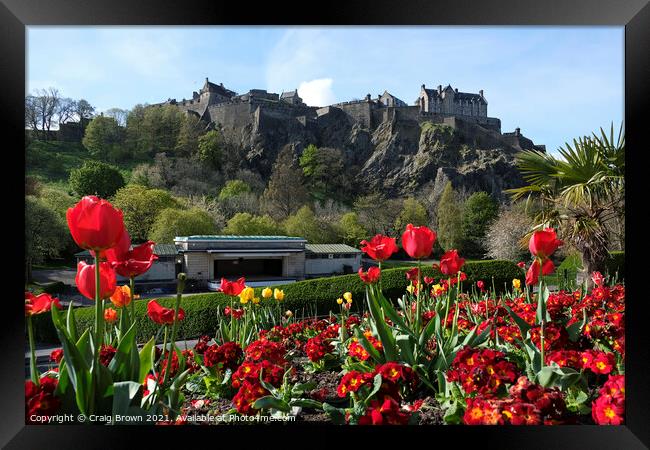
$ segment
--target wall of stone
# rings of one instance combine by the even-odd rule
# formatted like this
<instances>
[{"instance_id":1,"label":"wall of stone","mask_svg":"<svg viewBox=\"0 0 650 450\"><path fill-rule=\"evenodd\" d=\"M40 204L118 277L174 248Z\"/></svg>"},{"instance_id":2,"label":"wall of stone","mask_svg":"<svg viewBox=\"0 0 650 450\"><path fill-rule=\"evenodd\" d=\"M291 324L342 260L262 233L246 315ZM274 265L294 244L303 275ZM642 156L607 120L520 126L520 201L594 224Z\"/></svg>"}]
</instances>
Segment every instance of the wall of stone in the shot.
<instances>
[{"instance_id":1,"label":"wall of stone","mask_svg":"<svg viewBox=\"0 0 650 450\"><path fill-rule=\"evenodd\" d=\"M373 104L364 100L361 101L342 103L335 105L338 108L344 111L356 122L367 128L372 128L374 125L372 119Z\"/></svg>"},{"instance_id":2,"label":"wall of stone","mask_svg":"<svg viewBox=\"0 0 650 450\"><path fill-rule=\"evenodd\" d=\"M231 129L240 128L252 122L252 114L254 111L249 103L222 103L224 104L210 105L208 109L211 120L226 129Z\"/></svg>"}]
</instances>

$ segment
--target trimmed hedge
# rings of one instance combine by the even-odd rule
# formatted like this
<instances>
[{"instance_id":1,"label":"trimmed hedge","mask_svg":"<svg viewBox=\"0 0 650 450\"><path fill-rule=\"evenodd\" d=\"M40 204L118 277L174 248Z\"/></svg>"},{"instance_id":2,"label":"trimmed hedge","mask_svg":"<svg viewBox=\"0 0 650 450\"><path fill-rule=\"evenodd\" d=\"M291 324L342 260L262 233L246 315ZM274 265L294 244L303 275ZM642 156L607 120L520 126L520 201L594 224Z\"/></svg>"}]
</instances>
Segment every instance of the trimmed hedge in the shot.
<instances>
[{"instance_id":1,"label":"trimmed hedge","mask_svg":"<svg viewBox=\"0 0 650 450\"><path fill-rule=\"evenodd\" d=\"M353 310L364 309L365 285L356 274L333 277L308 280L280 286L285 291L285 300L281 303L283 310L290 309L298 316L315 314L322 315L339 310L336 300L345 292L353 293ZM179 327L179 339L194 338L204 334L215 334L220 317L218 310L230 304L231 298L221 293L184 295L181 306L185 311L186 315ZM462 269L467 275L467 279L462 286L469 287L482 279L489 288L493 279L495 289L500 292L510 285L513 278L523 278L523 271L510 261L489 261L467 262ZM381 282L384 294L391 299L395 299L403 295L408 284L405 274L408 269L404 268L383 269ZM137 340L144 343L159 330L159 326L148 319L146 312L147 300L135 300L138 329ZM56 334L48 314L34 316L36 339L40 342L57 342ZM81 307L75 309L75 315L80 331L92 326L94 315L94 307ZM428 266L423 268L423 275L441 279L442 275ZM166 307L173 307L175 298L158 299L160 304ZM261 288L256 288L256 294L261 295ZM266 300L272 303L276 300Z\"/></svg>"}]
</instances>

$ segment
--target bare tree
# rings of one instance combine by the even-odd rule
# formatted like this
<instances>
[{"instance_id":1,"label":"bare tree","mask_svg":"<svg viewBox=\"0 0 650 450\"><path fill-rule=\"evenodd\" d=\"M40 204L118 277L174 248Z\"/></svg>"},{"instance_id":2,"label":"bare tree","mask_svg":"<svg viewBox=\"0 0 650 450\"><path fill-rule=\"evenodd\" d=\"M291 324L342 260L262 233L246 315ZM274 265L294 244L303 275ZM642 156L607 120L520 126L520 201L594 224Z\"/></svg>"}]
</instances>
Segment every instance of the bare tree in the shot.
<instances>
[{"instance_id":1,"label":"bare tree","mask_svg":"<svg viewBox=\"0 0 650 450\"><path fill-rule=\"evenodd\" d=\"M70 98L61 98L59 102L58 106L56 110L56 114L59 125L65 123L69 121L75 117L76 103L77 102Z\"/></svg>"},{"instance_id":2,"label":"bare tree","mask_svg":"<svg viewBox=\"0 0 650 450\"><path fill-rule=\"evenodd\" d=\"M35 102L35 111L38 118L38 122L41 126L41 130L45 140L48 140L48 135L54 120L61 98L58 89L51 87L36 91Z\"/></svg>"},{"instance_id":3,"label":"bare tree","mask_svg":"<svg viewBox=\"0 0 650 450\"><path fill-rule=\"evenodd\" d=\"M32 95L25 96L25 127L34 131L38 131L39 127L39 115L37 111L37 101L36 97Z\"/></svg>"},{"instance_id":4,"label":"bare tree","mask_svg":"<svg viewBox=\"0 0 650 450\"><path fill-rule=\"evenodd\" d=\"M126 126L126 120L130 111L118 108L111 108L104 112L105 116L113 118L117 122L119 126L124 127Z\"/></svg>"},{"instance_id":5,"label":"bare tree","mask_svg":"<svg viewBox=\"0 0 650 450\"><path fill-rule=\"evenodd\" d=\"M89 102L84 99L81 99L76 102L76 106L75 113L81 123L85 119L89 119L93 117L95 109Z\"/></svg>"}]
</instances>

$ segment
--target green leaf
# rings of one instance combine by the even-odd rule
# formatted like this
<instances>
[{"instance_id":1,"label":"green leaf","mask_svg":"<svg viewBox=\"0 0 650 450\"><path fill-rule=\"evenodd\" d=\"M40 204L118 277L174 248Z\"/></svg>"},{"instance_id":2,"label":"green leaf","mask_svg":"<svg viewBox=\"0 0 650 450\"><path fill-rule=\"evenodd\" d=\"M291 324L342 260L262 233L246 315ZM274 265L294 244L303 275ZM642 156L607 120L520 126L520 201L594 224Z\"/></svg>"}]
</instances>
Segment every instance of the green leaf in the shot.
<instances>
[{"instance_id":1,"label":"green leaf","mask_svg":"<svg viewBox=\"0 0 650 450\"><path fill-rule=\"evenodd\" d=\"M545 322L550 322L551 318L548 312L546 307L548 299L550 292L545 284L541 284L540 286L544 290L540 289L538 293L538 306L536 316L537 323Z\"/></svg>"},{"instance_id":2,"label":"green leaf","mask_svg":"<svg viewBox=\"0 0 650 450\"><path fill-rule=\"evenodd\" d=\"M382 345L385 356L387 361L394 361L398 360L397 355L397 351L391 330L386 323L382 314L373 295L370 294L371 289L366 289L366 297L374 323Z\"/></svg>"},{"instance_id":3,"label":"green leaf","mask_svg":"<svg viewBox=\"0 0 650 450\"><path fill-rule=\"evenodd\" d=\"M531 326L522 318L512 311L512 309L507 305L503 303L503 306L514 321L518 327L521 333L522 337L526 336L527 332L531 329Z\"/></svg>"},{"instance_id":4,"label":"green leaf","mask_svg":"<svg viewBox=\"0 0 650 450\"><path fill-rule=\"evenodd\" d=\"M366 399L366 403L371 398L381 389L382 383L382 378L381 374L376 374L373 380L373 388Z\"/></svg>"},{"instance_id":5,"label":"green leaf","mask_svg":"<svg viewBox=\"0 0 650 450\"><path fill-rule=\"evenodd\" d=\"M258 409L268 410L273 409L288 413L292 409L287 403L282 400L276 398L271 395L267 395L256 400L253 405L253 408Z\"/></svg>"},{"instance_id":6,"label":"green leaf","mask_svg":"<svg viewBox=\"0 0 650 450\"><path fill-rule=\"evenodd\" d=\"M140 391L141 386L139 383L131 381L124 381L122 382L115 382L113 386L113 391L112 414L115 415L126 415L130 407L134 402Z\"/></svg>"},{"instance_id":7,"label":"green leaf","mask_svg":"<svg viewBox=\"0 0 650 450\"><path fill-rule=\"evenodd\" d=\"M415 357L413 353L413 349L415 344L410 336L406 334L400 334L396 336L396 341L397 345L400 349L400 353L403 359L410 365L416 365Z\"/></svg>"},{"instance_id":8,"label":"green leaf","mask_svg":"<svg viewBox=\"0 0 650 450\"><path fill-rule=\"evenodd\" d=\"M320 410L323 409L323 404L320 402L310 399L294 399L288 404L292 407L297 406L305 408L308 408Z\"/></svg>"},{"instance_id":9,"label":"green leaf","mask_svg":"<svg viewBox=\"0 0 650 450\"><path fill-rule=\"evenodd\" d=\"M136 352L137 350L137 344L135 343L136 327L134 323L124 335L116 348L116 352L108 367L115 381L136 381L135 377L139 377L139 368L133 368L132 366L133 362L132 357L133 346L136 346Z\"/></svg>"},{"instance_id":10,"label":"green leaf","mask_svg":"<svg viewBox=\"0 0 650 450\"><path fill-rule=\"evenodd\" d=\"M75 316L74 315L73 302L71 301L68 308L67 315L66 326L67 324L67 330L71 340L74 342L78 340Z\"/></svg>"},{"instance_id":11,"label":"green leaf","mask_svg":"<svg viewBox=\"0 0 650 450\"><path fill-rule=\"evenodd\" d=\"M345 409L337 408L327 403L323 403L322 407L324 412L328 414L333 423L337 425L346 425L346 413Z\"/></svg>"},{"instance_id":12,"label":"green leaf","mask_svg":"<svg viewBox=\"0 0 650 450\"><path fill-rule=\"evenodd\" d=\"M155 355L155 351L154 347L155 343L154 337L152 337L142 348L139 353L139 370L138 381L141 385L143 383L146 377L152 369L154 364Z\"/></svg>"},{"instance_id":13,"label":"green leaf","mask_svg":"<svg viewBox=\"0 0 650 450\"><path fill-rule=\"evenodd\" d=\"M53 307L51 310L52 318L60 341L61 341L64 352L64 359L66 364L68 375L74 389L76 402L80 412L86 415L89 413L88 408L90 398L93 394L94 383L88 366L85 359L70 339L66 328L62 325L59 314L58 309Z\"/></svg>"},{"instance_id":14,"label":"green leaf","mask_svg":"<svg viewBox=\"0 0 650 450\"><path fill-rule=\"evenodd\" d=\"M583 309L583 318L581 322L575 322L567 327L567 331L569 338L572 342L577 342L581 334L581 332L585 325L587 320L586 309Z\"/></svg>"}]
</instances>

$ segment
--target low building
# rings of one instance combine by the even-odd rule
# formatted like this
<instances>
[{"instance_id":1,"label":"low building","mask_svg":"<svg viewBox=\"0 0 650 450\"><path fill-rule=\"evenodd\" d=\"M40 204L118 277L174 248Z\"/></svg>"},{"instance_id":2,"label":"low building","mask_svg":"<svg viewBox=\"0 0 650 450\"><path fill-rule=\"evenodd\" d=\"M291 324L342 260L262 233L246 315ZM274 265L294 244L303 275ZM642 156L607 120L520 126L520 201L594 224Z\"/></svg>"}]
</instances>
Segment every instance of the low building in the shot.
<instances>
[{"instance_id":1,"label":"low building","mask_svg":"<svg viewBox=\"0 0 650 450\"><path fill-rule=\"evenodd\" d=\"M330 276L336 274L348 274L358 271L361 263L362 251L344 244L305 244L306 253L305 258L305 274L307 278L315 277Z\"/></svg>"},{"instance_id":2,"label":"low building","mask_svg":"<svg viewBox=\"0 0 650 450\"><path fill-rule=\"evenodd\" d=\"M261 286L290 283L310 278L331 276L356 272L361 264L361 250L342 244L308 244L304 238L283 236L241 236L219 235L198 235L192 236L175 237L175 244L156 244L153 251L158 257L148 272L138 277L137 282L152 286L166 286L175 282L178 273L185 272L189 280L194 280L198 286L216 290L222 278L232 280L245 276L248 286ZM87 250L76 254L77 260L94 261ZM118 276L118 281L121 285L126 281L123 277Z\"/></svg>"}]
</instances>

